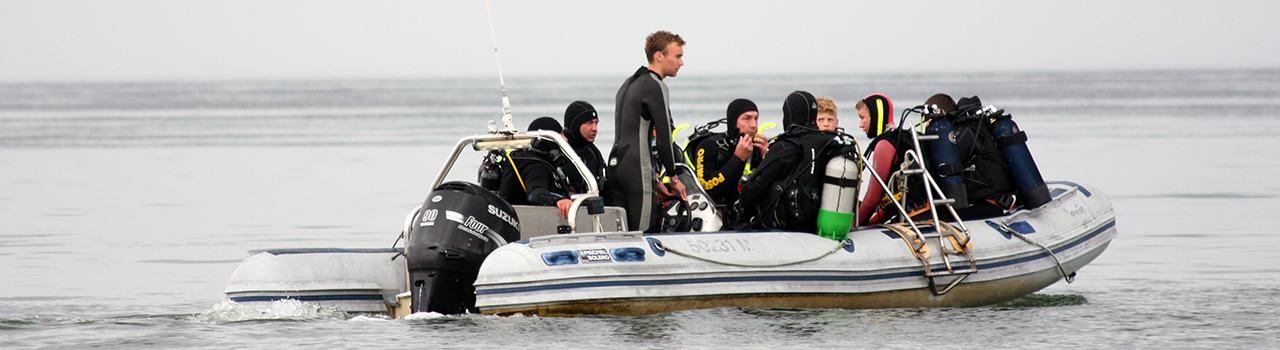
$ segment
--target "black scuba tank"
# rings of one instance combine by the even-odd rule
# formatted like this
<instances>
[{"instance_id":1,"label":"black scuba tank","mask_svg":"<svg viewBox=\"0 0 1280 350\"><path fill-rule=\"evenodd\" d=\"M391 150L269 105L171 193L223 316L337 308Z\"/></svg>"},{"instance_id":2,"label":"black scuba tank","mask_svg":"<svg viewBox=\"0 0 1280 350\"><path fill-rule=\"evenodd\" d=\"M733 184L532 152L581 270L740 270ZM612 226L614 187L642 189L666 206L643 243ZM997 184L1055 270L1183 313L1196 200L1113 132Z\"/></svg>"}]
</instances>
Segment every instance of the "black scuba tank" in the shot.
<instances>
[{"instance_id":1,"label":"black scuba tank","mask_svg":"<svg viewBox=\"0 0 1280 350\"><path fill-rule=\"evenodd\" d=\"M495 192L499 190L501 183L502 171L502 167L506 159L501 151L494 150L489 152L484 158L478 172L478 183L484 188Z\"/></svg>"},{"instance_id":2,"label":"black scuba tank","mask_svg":"<svg viewBox=\"0 0 1280 350\"><path fill-rule=\"evenodd\" d=\"M992 125L992 135L1003 158L1010 175L1014 178L1019 200L1026 209L1033 209L1049 202L1052 198L1042 177L1026 145L1027 137L1024 131L1019 130L1017 124L1011 120L1010 116L1001 112L995 112L996 117Z\"/></svg>"},{"instance_id":3,"label":"black scuba tank","mask_svg":"<svg viewBox=\"0 0 1280 350\"><path fill-rule=\"evenodd\" d=\"M464 182L446 182L432 191L411 225L405 249L412 297L411 312L435 312L445 314L476 312L474 283L482 262L493 250L506 243L520 239L519 222L512 207L494 193L475 184Z\"/></svg>"},{"instance_id":4,"label":"black scuba tank","mask_svg":"<svg viewBox=\"0 0 1280 350\"><path fill-rule=\"evenodd\" d=\"M944 194L955 201L952 205L955 209L963 209L969 207L967 200L967 191L962 174L964 165L959 158L955 141L951 136L953 128L951 122L944 117L932 118L926 130L926 134L937 136L937 140L928 141L928 152L929 164L935 178Z\"/></svg>"}]
</instances>

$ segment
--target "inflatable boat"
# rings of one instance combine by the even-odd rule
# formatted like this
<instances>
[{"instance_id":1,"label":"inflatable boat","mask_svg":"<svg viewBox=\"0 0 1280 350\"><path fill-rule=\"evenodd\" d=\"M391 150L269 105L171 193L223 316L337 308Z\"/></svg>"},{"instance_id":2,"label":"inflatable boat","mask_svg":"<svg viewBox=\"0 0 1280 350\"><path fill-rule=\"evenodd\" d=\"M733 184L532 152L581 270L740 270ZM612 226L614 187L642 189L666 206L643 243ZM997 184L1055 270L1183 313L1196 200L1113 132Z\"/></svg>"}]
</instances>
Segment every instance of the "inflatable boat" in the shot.
<instances>
[{"instance_id":1,"label":"inflatable boat","mask_svg":"<svg viewBox=\"0 0 1280 350\"><path fill-rule=\"evenodd\" d=\"M419 312L562 316L591 314L642 315L680 310L725 307L768 308L876 308L981 306L1020 298L1062 280L1071 281L1079 270L1103 252L1117 233L1111 202L1098 189L1070 182L1043 183L1050 198L1034 209L1018 208L1005 215L949 222L933 219L852 228L845 239L832 239L805 232L723 230L715 209L694 186L685 214L698 232L646 233L627 231L624 209L603 206L595 181L587 178L588 192L574 195L570 218L561 218L554 207L512 206L476 183L443 180L466 148L483 152L530 147L531 142L554 141L580 173L589 173L560 134L491 129L489 134L462 138L441 170L426 200L405 218L402 247L381 249L308 248L253 251L234 271L225 293L232 302L251 304L296 299L353 312L383 313L399 317ZM942 208L948 208L946 197L929 197Z\"/></svg>"}]
</instances>

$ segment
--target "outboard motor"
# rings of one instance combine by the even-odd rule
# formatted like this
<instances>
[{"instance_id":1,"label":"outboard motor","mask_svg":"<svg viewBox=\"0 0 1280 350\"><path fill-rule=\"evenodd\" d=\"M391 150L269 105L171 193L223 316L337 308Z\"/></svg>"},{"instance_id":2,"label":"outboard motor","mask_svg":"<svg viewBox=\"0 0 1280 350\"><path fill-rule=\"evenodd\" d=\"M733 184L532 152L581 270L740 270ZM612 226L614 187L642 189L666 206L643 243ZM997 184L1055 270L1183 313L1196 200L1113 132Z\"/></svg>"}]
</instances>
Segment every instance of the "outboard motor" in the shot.
<instances>
[{"instance_id":1,"label":"outboard motor","mask_svg":"<svg viewBox=\"0 0 1280 350\"><path fill-rule=\"evenodd\" d=\"M967 200L967 191L963 176L963 163L960 162L955 141L951 136L952 130L952 123L946 117L938 116L932 118L926 130L926 134L938 136L936 140L928 142L928 164L933 171L939 186L945 195L955 201L953 205L954 209L961 209L969 207Z\"/></svg>"},{"instance_id":2,"label":"outboard motor","mask_svg":"<svg viewBox=\"0 0 1280 350\"><path fill-rule=\"evenodd\" d=\"M1000 109L989 114L994 120L992 124L992 135L1003 158L1010 175L1014 178L1019 200L1026 209L1035 209L1049 202L1052 198L1042 177L1026 145L1027 137L1024 131L1019 130L1017 124L1011 120L1012 117Z\"/></svg>"},{"instance_id":3,"label":"outboard motor","mask_svg":"<svg viewBox=\"0 0 1280 350\"><path fill-rule=\"evenodd\" d=\"M846 239L849 231L852 227L856 210L858 206L858 195L860 184L861 166L856 160L856 154L851 158L844 153L831 158L826 165L825 174L822 179L823 185L821 203L817 216L818 236L839 240Z\"/></svg>"},{"instance_id":4,"label":"outboard motor","mask_svg":"<svg viewBox=\"0 0 1280 350\"><path fill-rule=\"evenodd\" d=\"M481 265L487 255L500 246L520 238L519 221L512 207L494 193L475 184L464 182L446 182L432 191L411 226L405 249L412 297L411 312L435 312L445 314L476 312L474 283Z\"/></svg>"}]
</instances>

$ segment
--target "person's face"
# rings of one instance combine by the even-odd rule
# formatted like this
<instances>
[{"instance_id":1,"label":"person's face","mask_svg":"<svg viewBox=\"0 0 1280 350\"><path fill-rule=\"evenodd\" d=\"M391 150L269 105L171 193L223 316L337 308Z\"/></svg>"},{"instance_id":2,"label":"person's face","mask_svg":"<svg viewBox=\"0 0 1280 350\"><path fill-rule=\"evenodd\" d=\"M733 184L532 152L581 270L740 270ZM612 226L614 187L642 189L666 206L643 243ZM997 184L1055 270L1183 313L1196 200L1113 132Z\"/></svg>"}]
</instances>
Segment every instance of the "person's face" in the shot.
<instances>
[{"instance_id":1,"label":"person's face","mask_svg":"<svg viewBox=\"0 0 1280 350\"><path fill-rule=\"evenodd\" d=\"M827 111L823 111L818 113L816 123L817 127L821 130L826 131L835 131L838 127L838 120L835 114Z\"/></svg>"},{"instance_id":2,"label":"person's face","mask_svg":"<svg viewBox=\"0 0 1280 350\"><path fill-rule=\"evenodd\" d=\"M589 142L593 142L597 135L598 129L598 119L594 119L590 121L582 124L581 123L579 133L583 138Z\"/></svg>"},{"instance_id":3,"label":"person's face","mask_svg":"<svg viewBox=\"0 0 1280 350\"><path fill-rule=\"evenodd\" d=\"M663 51L655 53L655 65L660 69L656 70L665 77L675 77L683 64L683 47L674 42L669 44Z\"/></svg>"},{"instance_id":4,"label":"person's face","mask_svg":"<svg viewBox=\"0 0 1280 350\"><path fill-rule=\"evenodd\" d=\"M743 113L737 118L736 127L740 134L740 135L755 134L758 126L758 111L749 111Z\"/></svg>"},{"instance_id":5,"label":"person's face","mask_svg":"<svg viewBox=\"0 0 1280 350\"><path fill-rule=\"evenodd\" d=\"M868 132L870 127L870 116L868 108L858 108L858 113L860 121L860 127L864 132Z\"/></svg>"}]
</instances>

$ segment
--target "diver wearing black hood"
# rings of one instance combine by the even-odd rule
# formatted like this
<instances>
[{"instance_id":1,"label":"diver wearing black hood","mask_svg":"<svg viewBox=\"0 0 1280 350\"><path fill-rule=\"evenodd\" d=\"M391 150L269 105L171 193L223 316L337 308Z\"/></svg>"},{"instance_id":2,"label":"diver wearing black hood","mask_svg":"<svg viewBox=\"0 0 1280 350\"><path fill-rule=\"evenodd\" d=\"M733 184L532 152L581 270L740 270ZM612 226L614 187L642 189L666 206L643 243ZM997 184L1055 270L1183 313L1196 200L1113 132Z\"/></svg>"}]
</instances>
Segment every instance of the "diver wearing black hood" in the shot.
<instances>
[{"instance_id":1,"label":"diver wearing black hood","mask_svg":"<svg viewBox=\"0 0 1280 350\"><path fill-rule=\"evenodd\" d=\"M499 196L513 205L559 206L564 217L571 202L569 198L571 191L567 178L562 170L567 161L553 141L538 139L531 148L511 151L508 157L515 167L504 167L502 181L498 192ZM527 131L545 130L559 133L562 129L558 121L549 117L543 117L533 120Z\"/></svg>"},{"instance_id":2,"label":"diver wearing black hood","mask_svg":"<svg viewBox=\"0 0 1280 350\"><path fill-rule=\"evenodd\" d=\"M593 106L585 101L575 101L568 106L564 115L564 129L563 133L571 146L595 179L597 186L603 186L605 182L604 158L594 143L597 133L598 118L597 113ZM587 189L584 178L575 167L564 167L564 171L568 177L575 193L584 193Z\"/></svg>"},{"instance_id":3,"label":"diver wearing black hood","mask_svg":"<svg viewBox=\"0 0 1280 350\"><path fill-rule=\"evenodd\" d=\"M816 216L804 217L803 212L810 211L816 215L821 187L821 176L815 173L820 166L814 166L816 153L835 137L836 133L819 131L815 124L818 108L814 95L804 91L796 91L787 96L783 108L783 124L787 131L774 140L759 167L743 185L740 199L737 206L740 218L750 220L749 225L758 228L769 228L808 232L816 232ZM808 189L808 195L786 200L780 200L790 188ZM748 223L741 221L734 226L742 228ZM793 215L781 215L789 210Z\"/></svg>"},{"instance_id":4,"label":"diver wearing black hood","mask_svg":"<svg viewBox=\"0 0 1280 350\"><path fill-rule=\"evenodd\" d=\"M739 180L745 175L750 173L748 164L759 165L768 146L765 138L757 134L758 120L758 108L752 101L745 99L736 99L730 103L726 111L725 123L727 127L726 132L710 136L694 145L695 149L690 155L700 183L715 204L732 205L739 197Z\"/></svg>"}]
</instances>

